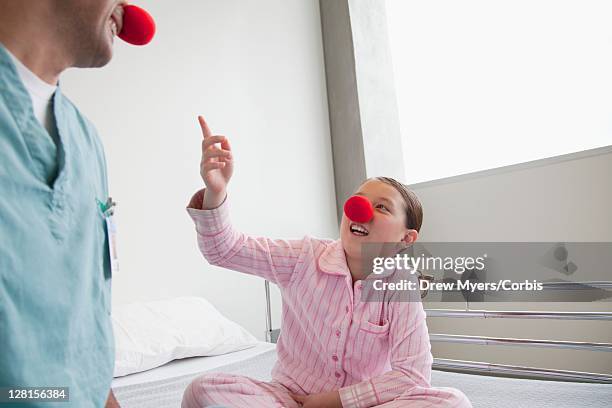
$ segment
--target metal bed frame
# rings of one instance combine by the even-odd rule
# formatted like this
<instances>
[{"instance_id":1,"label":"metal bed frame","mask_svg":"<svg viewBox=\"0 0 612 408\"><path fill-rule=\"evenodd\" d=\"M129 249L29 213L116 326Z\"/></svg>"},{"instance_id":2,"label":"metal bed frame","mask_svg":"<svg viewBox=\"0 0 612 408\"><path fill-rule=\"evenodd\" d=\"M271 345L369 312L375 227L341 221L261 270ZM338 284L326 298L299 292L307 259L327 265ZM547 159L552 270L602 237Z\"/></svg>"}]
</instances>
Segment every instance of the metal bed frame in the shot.
<instances>
[{"instance_id":1,"label":"metal bed frame","mask_svg":"<svg viewBox=\"0 0 612 408\"><path fill-rule=\"evenodd\" d=\"M432 368L437 370L534 379L597 383L612 384L612 375L608 374L520 366L460 360L434 358ZM585 320L612 321L612 312L567 312L545 311L508 311L470 310L466 302L466 310L448 309L425 309L427 317L464 318L526 319ZM444 342L468 344L534 347L557 348L606 352L612 352L612 343L602 343L512 338L442 334L431 333L430 342ZM270 297L270 287L269 282L265 280L266 310L266 340L275 344L280 333L280 329L272 329ZM597 287L612 287L612 281L598 282ZM580 282L576 288L583 290L585 282Z\"/></svg>"}]
</instances>

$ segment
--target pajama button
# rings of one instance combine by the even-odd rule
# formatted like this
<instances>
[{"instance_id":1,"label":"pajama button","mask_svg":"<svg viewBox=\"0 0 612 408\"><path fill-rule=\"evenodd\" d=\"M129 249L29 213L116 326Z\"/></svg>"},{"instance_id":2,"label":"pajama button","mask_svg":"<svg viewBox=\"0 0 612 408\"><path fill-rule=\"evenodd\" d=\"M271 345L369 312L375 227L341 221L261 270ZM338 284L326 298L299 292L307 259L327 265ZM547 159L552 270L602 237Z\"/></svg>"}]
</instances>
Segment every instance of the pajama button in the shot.
<instances>
[{"instance_id":1,"label":"pajama button","mask_svg":"<svg viewBox=\"0 0 612 408\"><path fill-rule=\"evenodd\" d=\"M340 338L341 332L340 330L336 330L335 334L338 338L339 336Z\"/></svg>"},{"instance_id":2,"label":"pajama button","mask_svg":"<svg viewBox=\"0 0 612 408\"><path fill-rule=\"evenodd\" d=\"M333 355L332 358L333 361L338 361L338 359L337 355Z\"/></svg>"},{"instance_id":3,"label":"pajama button","mask_svg":"<svg viewBox=\"0 0 612 408\"><path fill-rule=\"evenodd\" d=\"M338 372L335 372L335 376L336 378L340 378L341 376L342 375Z\"/></svg>"}]
</instances>

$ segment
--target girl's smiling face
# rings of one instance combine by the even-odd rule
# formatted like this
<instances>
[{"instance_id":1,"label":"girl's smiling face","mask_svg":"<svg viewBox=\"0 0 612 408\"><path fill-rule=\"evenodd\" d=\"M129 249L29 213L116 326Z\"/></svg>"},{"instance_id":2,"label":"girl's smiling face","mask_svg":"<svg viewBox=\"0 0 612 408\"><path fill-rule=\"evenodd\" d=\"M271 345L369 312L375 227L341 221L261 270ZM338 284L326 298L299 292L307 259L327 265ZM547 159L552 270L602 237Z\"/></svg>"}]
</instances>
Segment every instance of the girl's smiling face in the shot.
<instances>
[{"instance_id":1,"label":"girl's smiling face","mask_svg":"<svg viewBox=\"0 0 612 408\"><path fill-rule=\"evenodd\" d=\"M363 183L355 194L363 196L370 200L374 209L374 215L368 223L358 223L351 221L344 213L341 221L340 234L343 247L347 258L361 258L361 247L362 243L413 242L418 238L418 231L406 227L406 204L400 192L390 185L380 180L372 179Z\"/></svg>"}]
</instances>

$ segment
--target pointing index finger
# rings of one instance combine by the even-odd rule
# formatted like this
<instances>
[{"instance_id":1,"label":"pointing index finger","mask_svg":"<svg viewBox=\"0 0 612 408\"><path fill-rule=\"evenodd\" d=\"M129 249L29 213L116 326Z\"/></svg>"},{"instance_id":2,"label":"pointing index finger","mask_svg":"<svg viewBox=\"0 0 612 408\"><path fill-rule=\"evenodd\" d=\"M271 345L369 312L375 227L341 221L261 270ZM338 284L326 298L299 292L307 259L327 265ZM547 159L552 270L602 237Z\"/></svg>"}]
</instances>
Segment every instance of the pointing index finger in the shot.
<instances>
[{"instance_id":1,"label":"pointing index finger","mask_svg":"<svg viewBox=\"0 0 612 408\"><path fill-rule=\"evenodd\" d=\"M199 123L202 131L203 136L205 139L213 135L209 128L206 122L203 117L204 116L199 115L198 118Z\"/></svg>"}]
</instances>

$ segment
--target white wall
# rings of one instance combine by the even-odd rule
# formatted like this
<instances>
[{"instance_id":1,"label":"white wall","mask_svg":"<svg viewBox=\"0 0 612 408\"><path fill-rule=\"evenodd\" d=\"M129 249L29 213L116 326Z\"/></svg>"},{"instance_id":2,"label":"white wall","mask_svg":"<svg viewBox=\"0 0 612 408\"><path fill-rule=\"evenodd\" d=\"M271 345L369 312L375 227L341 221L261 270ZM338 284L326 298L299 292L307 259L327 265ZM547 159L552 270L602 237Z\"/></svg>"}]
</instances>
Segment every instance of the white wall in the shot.
<instances>
[{"instance_id":1,"label":"white wall","mask_svg":"<svg viewBox=\"0 0 612 408\"><path fill-rule=\"evenodd\" d=\"M608 242L612 241L612 153L612 146L588 151L461 176L413 185L414 190L422 201L424 209L424 219L420 239L426 242L446 241L499 242L508 241L539 242Z\"/></svg>"},{"instance_id":2,"label":"white wall","mask_svg":"<svg viewBox=\"0 0 612 408\"><path fill-rule=\"evenodd\" d=\"M263 280L209 266L197 251L194 228L184 208L192 194L203 185L199 175L200 137L196 114L204 114L214 133L227 135L232 143L236 159L236 171L229 190L235 224L247 233L285 238L300 237L306 233L316 236L338 237L319 9L317 0L216 1L210 0L171 2L141 0L137 3L155 15L158 27L157 36L151 44L141 49L116 41L114 59L106 68L93 70L71 70L62 77L61 84L64 91L97 126L106 148L111 194L118 203L120 271L113 282L113 304L186 295L201 295L212 301L226 316L239 322L259 338L264 339L264 301ZM274 306L275 323L278 327L280 307ZM279 296L275 292L274 303L278 305Z\"/></svg>"}]
</instances>

